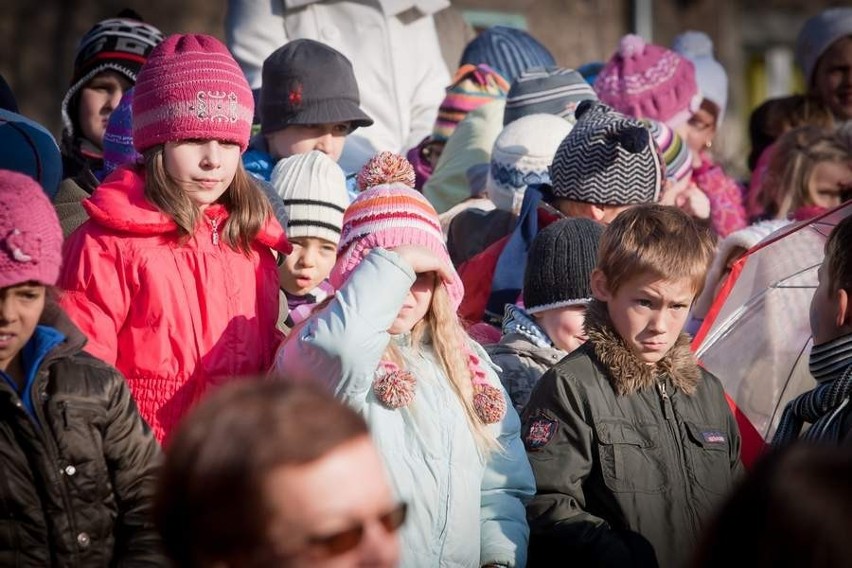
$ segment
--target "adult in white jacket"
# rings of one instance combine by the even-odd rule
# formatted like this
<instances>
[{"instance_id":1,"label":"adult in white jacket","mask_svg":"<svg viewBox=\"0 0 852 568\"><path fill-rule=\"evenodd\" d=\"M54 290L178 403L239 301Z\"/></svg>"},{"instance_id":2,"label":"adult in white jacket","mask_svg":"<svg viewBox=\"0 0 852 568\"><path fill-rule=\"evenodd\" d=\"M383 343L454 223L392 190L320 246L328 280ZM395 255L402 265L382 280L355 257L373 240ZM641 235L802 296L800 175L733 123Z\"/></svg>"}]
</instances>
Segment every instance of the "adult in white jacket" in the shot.
<instances>
[{"instance_id":1,"label":"adult in white jacket","mask_svg":"<svg viewBox=\"0 0 852 568\"><path fill-rule=\"evenodd\" d=\"M321 0L229 0L225 21L226 43L254 89L260 88L262 63L275 50L292 39L307 38L323 42L341 52L352 62L360 91L362 108L375 122L372 126L360 129L348 137L339 163L345 172L357 172L366 161L378 152L385 150L403 154L431 132L451 75L444 61L432 14L451 5L448 0L343 0L334 2Z\"/></svg>"},{"instance_id":2,"label":"adult in white jacket","mask_svg":"<svg viewBox=\"0 0 852 568\"><path fill-rule=\"evenodd\" d=\"M329 279L338 290L333 299L292 333L276 354L276 371L290 380L323 380L341 398L365 416L400 497L409 503L409 517L402 531L403 567L430 567L525 566L528 538L525 503L535 492L535 482L519 434L520 422L484 351L466 335L455 313L463 289L446 252L437 214L421 194L400 184L380 185L360 194L346 211L336 264Z\"/></svg>"}]
</instances>

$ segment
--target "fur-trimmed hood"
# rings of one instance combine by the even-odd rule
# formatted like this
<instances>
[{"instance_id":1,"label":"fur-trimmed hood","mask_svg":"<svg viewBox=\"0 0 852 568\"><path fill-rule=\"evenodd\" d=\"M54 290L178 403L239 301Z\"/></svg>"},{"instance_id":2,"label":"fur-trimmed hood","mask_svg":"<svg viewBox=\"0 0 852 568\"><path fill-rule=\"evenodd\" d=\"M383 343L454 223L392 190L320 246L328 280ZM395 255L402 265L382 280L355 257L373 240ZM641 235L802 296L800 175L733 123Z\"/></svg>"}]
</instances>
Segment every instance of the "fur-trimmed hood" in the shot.
<instances>
[{"instance_id":1,"label":"fur-trimmed hood","mask_svg":"<svg viewBox=\"0 0 852 568\"><path fill-rule=\"evenodd\" d=\"M676 388L688 395L693 395L701 378L701 371L690 349L690 337L685 333L681 333L674 345L656 365L648 365L638 360L612 326L606 303L594 299L588 306L585 322L586 333L598 359L606 368L613 388L619 396L630 395L646 387L653 386L660 374L667 374Z\"/></svg>"}]
</instances>

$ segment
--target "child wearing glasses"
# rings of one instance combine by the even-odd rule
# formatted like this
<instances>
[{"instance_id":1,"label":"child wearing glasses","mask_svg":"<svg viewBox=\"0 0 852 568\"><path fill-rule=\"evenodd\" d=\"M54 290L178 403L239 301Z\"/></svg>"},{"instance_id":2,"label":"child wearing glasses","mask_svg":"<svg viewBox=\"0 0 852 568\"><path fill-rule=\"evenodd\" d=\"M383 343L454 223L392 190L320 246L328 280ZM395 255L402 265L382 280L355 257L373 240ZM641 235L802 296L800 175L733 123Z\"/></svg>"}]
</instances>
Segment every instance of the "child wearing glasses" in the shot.
<instances>
[{"instance_id":1,"label":"child wearing glasses","mask_svg":"<svg viewBox=\"0 0 852 568\"><path fill-rule=\"evenodd\" d=\"M528 533L524 504L534 492L534 479L519 436L520 420L497 376L488 355L467 336L456 313L464 289L449 258L436 211L421 193L401 183L381 184L359 194L344 214L336 264L329 277L337 293L290 334L276 354L276 371L295 381L321 381L367 419L397 493L410 505L410 518L401 531L403 567L466 566L525 567Z\"/></svg>"}]
</instances>

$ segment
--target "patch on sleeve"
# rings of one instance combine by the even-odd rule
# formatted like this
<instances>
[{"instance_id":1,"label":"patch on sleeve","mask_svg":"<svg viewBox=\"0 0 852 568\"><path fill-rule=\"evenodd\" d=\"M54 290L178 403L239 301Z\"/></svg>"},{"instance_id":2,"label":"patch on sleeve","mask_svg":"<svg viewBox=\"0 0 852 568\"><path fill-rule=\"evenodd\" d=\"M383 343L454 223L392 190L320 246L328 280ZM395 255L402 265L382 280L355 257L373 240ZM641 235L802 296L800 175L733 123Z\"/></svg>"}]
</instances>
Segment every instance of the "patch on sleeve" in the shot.
<instances>
[{"instance_id":1,"label":"patch on sleeve","mask_svg":"<svg viewBox=\"0 0 852 568\"><path fill-rule=\"evenodd\" d=\"M705 442L709 444L723 444L727 441L723 433L719 431L702 431L701 434Z\"/></svg>"},{"instance_id":2,"label":"patch on sleeve","mask_svg":"<svg viewBox=\"0 0 852 568\"><path fill-rule=\"evenodd\" d=\"M528 424L524 438L524 442L525 446L528 451L535 451L540 449L550 442L557 429L557 421L542 415L538 415L531 420Z\"/></svg>"}]
</instances>

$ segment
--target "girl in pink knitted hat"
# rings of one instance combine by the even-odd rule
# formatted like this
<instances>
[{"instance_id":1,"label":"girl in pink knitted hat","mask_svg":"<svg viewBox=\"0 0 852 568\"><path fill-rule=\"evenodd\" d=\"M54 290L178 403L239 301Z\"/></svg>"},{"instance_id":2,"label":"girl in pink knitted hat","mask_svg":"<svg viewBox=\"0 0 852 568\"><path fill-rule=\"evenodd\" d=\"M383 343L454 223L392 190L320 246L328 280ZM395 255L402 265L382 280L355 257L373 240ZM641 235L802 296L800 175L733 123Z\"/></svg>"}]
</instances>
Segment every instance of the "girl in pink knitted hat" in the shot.
<instances>
[{"instance_id":1,"label":"girl in pink knitted hat","mask_svg":"<svg viewBox=\"0 0 852 568\"><path fill-rule=\"evenodd\" d=\"M409 503L410 516L402 530L403 566L525 566L528 532L523 503L534 493L534 479L519 436L520 421L497 377L489 357L466 334L456 314L464 288L449 259L436 212L422 194L400 183L378 185L361 193L345 211L337 261L329 278L337 292L330 301L290 334L276 356L275 371L289 380L321 381L366 417L401 498Z\"/></svg>"},{"instance_id":2,"label":"girl in pink knitted hat","mask_svg":"<svg viewBox=\"0 0 852 568\"><path fill-rule=\"evenodd\" d=\"M145 164L120 166L84 203L90 219L68 238L60 284L65 291L61 302L77 325L89 336L88 352L116 366L125 374L140 410L162 442L191 405L223 377L254 375L268 369L281 337L275 327L278 310L278 281L274 251L284 255L292 250L280 225L271 215L267 199L243 169L240 158L248 143L254 102L245 77L221 41L206 35L172 35L156 47L138 75L132 106L134 147L143 155Z\"/></svg>"}]
</instances>

